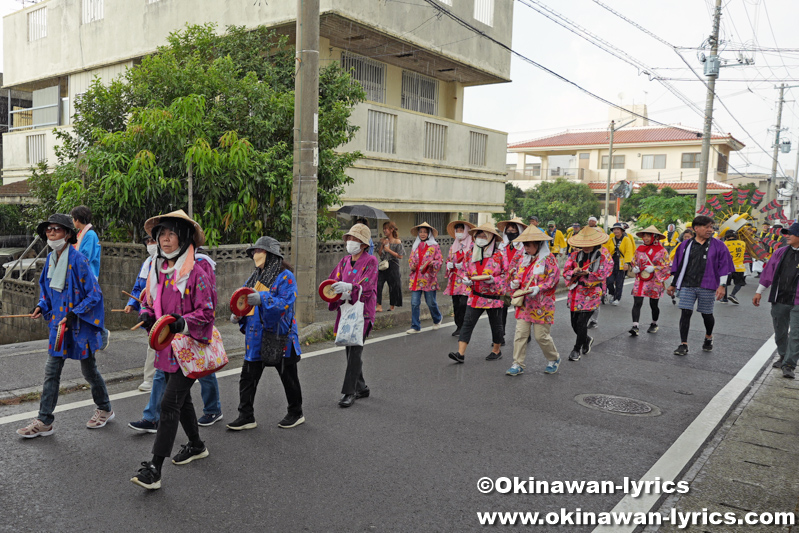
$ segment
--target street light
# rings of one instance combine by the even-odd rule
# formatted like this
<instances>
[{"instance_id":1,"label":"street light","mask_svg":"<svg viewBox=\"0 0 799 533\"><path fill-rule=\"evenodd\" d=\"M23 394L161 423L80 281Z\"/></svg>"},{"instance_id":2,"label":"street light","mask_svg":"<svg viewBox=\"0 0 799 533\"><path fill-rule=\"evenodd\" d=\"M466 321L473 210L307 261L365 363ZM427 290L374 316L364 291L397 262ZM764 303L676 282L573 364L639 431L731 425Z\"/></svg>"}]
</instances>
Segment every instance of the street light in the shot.
<instances>
[{"instance_id":1,"label":"street light","mask_svg":"<svg viewBox=\"0 0 799 533\"><path fill-rule=\"evenodd\" d=\"M608 221L610 198L610 189L611 175L613 164L613 151L614 131L622 128L630 124L635 121L634 117L617 128L615 126L615 121L611 121L610 126L610 140L609 144L607 184L606 185L605 212L604 226L607 234L608 231Z\"/></svg>"}]
</instances>

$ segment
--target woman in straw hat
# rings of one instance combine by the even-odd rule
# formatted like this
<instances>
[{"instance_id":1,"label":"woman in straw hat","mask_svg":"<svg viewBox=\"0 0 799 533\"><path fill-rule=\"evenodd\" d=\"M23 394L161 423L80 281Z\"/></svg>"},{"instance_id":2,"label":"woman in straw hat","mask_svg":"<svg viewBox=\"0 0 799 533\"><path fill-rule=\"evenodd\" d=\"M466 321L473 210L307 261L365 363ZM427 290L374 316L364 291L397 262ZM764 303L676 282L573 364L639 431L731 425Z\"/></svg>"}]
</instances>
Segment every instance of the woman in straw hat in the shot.
<instances>
[{"instance_id":1,"label":"woman in straw hat","mask_svg":"<svg viewBox=\"0 0 799 533\"><path fill-rule=\"evenodd\" d=\"M517 217L513 219L499 222L497 226L498 231L502 234L503 241L500 245L503 254L508 276L516 268L524 253L524 245L520 242L514 242L517 237L529 226ZM504 331L506 328L508 309L509 305L505 304L503 308L502 321ZM539 232L543 232L537 225L537 219L533 225ZM505 283L506 287L510 281L509 276Z\"/></svg>"},{"instance_id":2,"label":"woman in straw hat","mask_svg":"<svg viewBox=\"0 0 799 533\"><path fill-rule=\"evenodd\" d=\"M474 245L472 238L468 231L476 226L470 222L457 220L449 223L447 227L447 233L455 240L449 249L446 266L447 285L444 294L452 296L454 319L456 328L452 336L459 336L462 328L471 290L463 281L466 276L466 267L465 258L467 253L471 251Z\"/></svg>"},{"instance_id":3,"label":"woman in straw hat","mask_svg":"<svg viewBox=\"0 0 799 533\"><path fill-rule=\"evenodd\" d=\"M341 315L341 307L344 302L354 303L360 300L364 305L364 330L363 337L365 341L372 328L375 319L378 269L377 258L367 253L371 234L369 228L362 224L355 224L344 237L348 255L343 258L330 274L329 279L338 280L332 285L336 293L342 294L342 298L329 303L329 310L337 312L335 327L337 331ZM355 400L368 397L371 392L364 379L362 369L362 358L363 346L346 346L347 366L341 392L342 396L339 402L340 407L347 408L353 405Z\"/></svg>"},{"instance_id":4,"label":"woman in straw hat","mask_svg":"<svg viewBox=\"0 0 799 533\"><path fill-rule=\"evenodd\" d=\"M639 320L644 298L649 298L652 317L652 321L646 333L654 333L658 331L659 305L659 300L665 290L664 283L670 275L670 263L666 249L661 241L665 236L653 225L635 234L642 239L643 244L637 247L632 263L632 272L636 275L632 292L634 300L632 311L633 326L629 331L631 336L638 336L639 330Z\"/></svg>"},{"instance_id":5,"label":"woman in straw hat","mask_svg":"<svg viewBox=\"0 0 799 533\"><path fill-rule=\"evenodd\" d=\"M148 331L161 316L172 315L176 320L168 326L172 333L186 335L202 343L221 346L221 339L214 325L214 314L217 301L215 272L210 262L195 255L195 249L205 244L205 236L202 228L183 211L179 210L146 220L145 229L158 242L158 252L152 263L142 295L143 305L139 319ZM190 440L172 459L173 464L182 465L210 455L199 434L198 423L190 391L195 379L186 377L181 370L171 345L156 352L154 367L164 373L166 384L161 403L161 419L158 425L152 460L142 463L142 467L130 481L152 491L161 487L161 470L164 460L171 455L179 423ZM154 385L152 395L157 390Z\"/></svg>"},{"instance_id":6,"label":"woman in straw hat","mask_svg":"<svg viewBox=\"0 0 799 533\"><path fill-rule=\"evenodd\" d=\"M502 356L500 347L504 340L504 331L502 325L502 311L507 269L503 255L499 248L501 236L492 223L486 222L481 226L471 229L470 233L475 243L471 251L465 255L466 275L463 279L463 283L471 288L472 292L468 299L468 307L459 338L458 351L449 353L448 357L459 363L463 363L465 352L476 324L483 311L487 312L492 333L492 350L485 360L499 360Z\"/></svg>"},{"instance_id":7,"label":"woman in straw hat","mask_svg":"<svg viewBox=\"0 0 799 533\"><path fill-rule=\"evenodd\" d=\"M604 281L612 271L613 262L606 248L602 246L608 239L608 235L594 227L588 226L569 239L569 243L575 250L569 257L564 266L563 276L569 289L568 298L571 315L571 322L573 330L577 336L574 347L568 359L577 362L581 356L590 352L593 338L587 335L588 324L593 312L600 304Z\"/></svg>"},{"instance_id":8,"label":"woman in straw hat","mask_svg":"<svg viewBox=\"0 0 799 533\"><path fill-rule=\"evenodd\" d=\"M418 333L421 329L420 312L421 299L423 294L433 320L433 329L438 329L442 320L442 315L437 305L436 294L438 287L437 275L443 264L443 258L440 247L434 238L439 234L436 229L425 222L412 228L411 233L416 239L413 245L409 260L410 272L410 280L412 320L411 328L405 333L412 334Z\"/></svg>"},{"instance_id":9,"label":"woman in straw hat","mask_svg":"<svg viewBox=\"0 0 799 533\"><path fill-rule=\"evenodd\" d=\"M557 372L561 359L549 331L554 322L555 302L555 289L559 281L560 273L555 256L549 251L549 242L553 238L534 227L529 227L515 240L524 246L524 252L509 273L509 288L523 294L523 305L516 307L516 331L514 341L513 365L506 371L506 375L515 376L524 372L527 348L532 327L534 336L548 362L545 372L551 374Z\"/></svg>"}]
</instances>

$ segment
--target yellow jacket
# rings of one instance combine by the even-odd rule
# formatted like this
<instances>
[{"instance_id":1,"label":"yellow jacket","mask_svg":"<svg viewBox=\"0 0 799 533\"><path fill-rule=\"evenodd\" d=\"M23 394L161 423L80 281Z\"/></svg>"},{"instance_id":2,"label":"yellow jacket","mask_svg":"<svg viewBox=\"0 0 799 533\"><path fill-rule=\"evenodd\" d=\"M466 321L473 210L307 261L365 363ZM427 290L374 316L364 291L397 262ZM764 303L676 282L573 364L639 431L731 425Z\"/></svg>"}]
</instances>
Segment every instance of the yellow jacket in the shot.
<instances>
[{"instance_id":1,"label":"yellow jacket","mask_svg":"<svg viewBox=\"0 0 799 533\"><path fill-rule=\"evenodd\" d=\"M666 235L661 241L665 247L673 247L679 244L679 238L682 232L677 231L675 227L675 229L671 239L668 238L668 232L667 230Z\"/></svg>"},{"instance_id":2,"label":"yellow jacket","mask_svg":"<svg viewBox=\"0 0 799 533\"><path fill-rule=\"evenodd\" d=\"M566 251L567 244L564 235L561 231L556 229L553 238L549 243L551 253L556 254ZM570 229L566 231L570 238L572 236L567 232L573 232L573 228L568 228ZM547 232L546 232L548 236L552 236Z\"/></svg>"},{"instance_id":3,"label":"yellow jacket","mask_svg":"<svg viewBox=\"0 0 799 533\"><path fill-rule=\"evenodd\" d=\"M632 246L633 254L634 256L634 251L636 250L637 246L634 239L633 235L629 233L625 233L625 238L627 238Z\"/></svg>"},{"instance_id":4,"label":"yellow jacket","mask_svg":"<svg viewBox=\"0 0 799 533\"><path fill-rule=\"evenodd\" d=\"M631 263L634 257L635 249L636 248L633 240L627 235L622 238L620 245L620 263ZM610 239L603 245L608 251L611 256L615 253L616 248L615 243L615 235L612 234Z\"/></svg>"}]
</instances>

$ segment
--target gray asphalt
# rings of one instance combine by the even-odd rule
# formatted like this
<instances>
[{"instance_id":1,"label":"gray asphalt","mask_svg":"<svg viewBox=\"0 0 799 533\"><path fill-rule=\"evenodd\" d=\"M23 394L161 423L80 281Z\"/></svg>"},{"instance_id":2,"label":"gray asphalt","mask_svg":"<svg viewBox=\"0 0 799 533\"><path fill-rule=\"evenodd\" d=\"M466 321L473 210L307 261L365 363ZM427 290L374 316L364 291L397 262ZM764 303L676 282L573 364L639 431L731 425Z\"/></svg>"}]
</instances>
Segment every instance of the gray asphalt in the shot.
<instances>
[{"instance_id":1,"label":"gray asphalt","mask_svg":"<svg viewBox=\"0 0 799 533\"><path fill-rule=\"evenodd\" d=\"M678 311L667 298L661 302L660 332L630 339L630 286L620 307L603 306L592 352L576 363L565 360L574 341L565 302L558 302L553 336L564 360L558 375L543 375L544 359L536 345L530 348L525 375L513 379L503 374L512 362L513 318L508 319L508 344L500 361L486 362L490 335L486 319L478 325L464 365L453 364L445 355L456 347L451 327L366 346L364 373L373 395L347 410L336 407L345 366L343 352L326 354L300 362L306 424L286 431L275 426L285 412L285 400L276 372L266 370L255 404L259 428L235 434L222 425L236 417L238 376L220 378L224 421L201 431L211 457L185 466L164 465L162 490L149 493L128 482L142 461L149 459L153 436L136 434L124 425L140 417L146 395L114 401L117 419L99 431L84 428L93 408L85 407L57 414L54 436L20 440L13 431L25 423L0 424L0 446L4 451L0 473L0 530L195 531L265 529L271 531L478 531L477 511L558 511L561 507L608 512L624 495L546 495L480 494L476 486L478 478L503 476L555 480L611 480L620 484L624 476L637 480L651 467L713 397L772 334L768 306L752 307L752 281L740 294L741 306L716 304L715 350L710 353L701 352L701 317L695 316L690 339L691 353L684 359L671 354L679 342ZM648 401L663 410L659 417L629 417L587 409L574 402L576 394L605 393ZM37 408L36 403L0 408L0 417ZM87 391L61 397L61 404L90 398ZM133 389L137 383L113 385L111 393ZM644 306L641 323L649 323L649 308ZM590 531L572 526L559 531ZM186 439L180 430L176 447Z\"/></svg>"}]
</instances>

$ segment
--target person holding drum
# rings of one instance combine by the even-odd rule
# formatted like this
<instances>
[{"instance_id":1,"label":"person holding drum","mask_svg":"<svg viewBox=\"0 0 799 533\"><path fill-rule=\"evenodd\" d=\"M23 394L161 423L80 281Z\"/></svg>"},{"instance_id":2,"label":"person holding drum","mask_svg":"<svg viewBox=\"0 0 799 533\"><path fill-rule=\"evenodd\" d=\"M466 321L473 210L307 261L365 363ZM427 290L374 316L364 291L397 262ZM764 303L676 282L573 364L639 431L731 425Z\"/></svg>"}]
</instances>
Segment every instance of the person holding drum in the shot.
<instances>
[{"instance_id":1,"label":"person holding drum","mask_svg":"<svg viewBox=\"0 0 799 533\"><path fill-rule=\"evenodd\" d=\"M377 258L367 253L371 234L369 228L362 224L356 224L343 236L348 254L338 264L330 274L329 280L335 280L332 287L336 294L341 294L340 298L328 300L329 311L337 311L335 330L338 331L341 314L341 306L346 302L354 303L360 300L364 305L364 325L363 340L365 341L373 326L375 317L378 268ZM357 399L370 397L370 390L364 379L362 369L362 360L363 346L346 346L347 366L341 392L342 396L338 404L342 408L351 407Z\"/></svg>"},{"instance_id":2,"label":"person holding drum","mask_svg":"<svg viewBox=\"0 0 799 533\"><path fill-rule=\"evenodd\" d=\"M444 294L452 296L454 320L456 328L452 335L456 337L460 335L468 303L468 297L471 291L469 287L462 282L466 276L465 269L465 256L472 248L474 244L470 234L467 232L476 226L470 222L456 220L448 224L447 232L454 240L448 252L446 267L446 274L447 284Z\"/></svg>"},{"instance_id":3,"label":"person holding drum","mask_svg":"<svg viewBox=\"0 0 799 533\"><path fill-rule=\"evenodd\" d=\"M69 216L65 214L54 214L37 226L36 232L51 248L39 280L40 300L30 315L32 319L47 318L50 330L48 354L38 416L25 427L17 430L17 434L25 438L47 436L53 433L54 412L58 398L61 375L66 359L80 360L82 374L89 384L96 407L94 414L86 424L89 429L103 428L114 417L106 385L96 366L95 353L101 346L101 334L104 328L104 304L100 287L86 257L69 245L76 242L77 232Z\"/></svg>"},{"instance_id":4,"label":"person holding drum","mask_svg":"<svg viewBox=\"0 0 799 533\"><path fill-rule=\"evenodd\" d=\"M195 258L195 249L205 244L205 236L202 228L183 211L180 210L148 219L145 224L146 231L157 239L159 251L152 264L144 291L143 306L139 319L148 330L154 328L158 333L165 323L172 334L182 334L205 344L222 341L214 336L214 313L217 301L215 272L209 262L201 258ZM161 485L161 471L164 460L171 455L179 423L190 440L172 459L173 464L182 465L207 457L209 453L199 434L198 423L190 391L195 379L184 376L171 343L156 352L154 367L164 372L166 385L161 404L161 420L157 430L152 459L145 462L131 481L149 490L159 489Z\"/></svg>"},{"instance_id":5,"label":"person holding drum","mask_svg":"<svg viewBox=\"0 0 799 533\"><path fill-rule=\"evenodd\" d=\"M236 420L227 425L228 429L239 431L257 427L253 407L256 391L265 366L274 364L262 359L261 354L263 349L274 345L274 349L280 352L280 363L274 366L282 382L288 405L288 413L277 425L281 428L293 428L305 422L302 407L302 393L297 371L297 367L301 354L295 311L297 292L296 280L289 264L285 262L278 241L270 237L261 237L245 252L254 261L255 269L245 283L246 303L242 309L236 301L231 301L231 322L239 324L241 332L245 335L246 352L239 383L239 415ZM262 346L264 339L270 344Z\"/></svg>"},{"instance_id":6,"label":"person holding drum","mask_svg":"<svg viewBox=\"0 0 799 533\"><path fill-rule=\"evenodd\" d=\"M411 235L416 238L409 258L410 276L409 288L411 292L411 317L412 321L411 328L405 332L409 334L415 334L421 331L420 311L422 296L423 294L433 321L433 329L439 329L443 318L437 304L438 273L443 264L443 258L440 247L434 238L438 236L438 231L424 221L423 223L411 228Z\"/></svg>"},{"instance_id":7,"label":"person holding drum","mask_svg":"<svg viewBox=\"0 0 799 533\"><path fill-rule=\"evenodd\" d=\"M506 375L515 376L524 373L527 348L530 338L531 328L538 344L548 362L544 373L553 374L558 371L561 359L549 331L554 322L555 302L555 290L559 282L560 274L555 254L550 252L549 243L553 237L531 226L524 230L514 242L523 243L524 252L509 273L509 287L514 293L516 307L516 331L514 341L514 361L511 367L506 371Z\"/></svg>"},{"instance_id":8,"label":"person holding drum","mask_svg":"<svg viewBox=\"0 0 799 533\"><path fill-rule=\"evenodd\" d=\"M649 298L652 321L646 333L654 333L658 331L659 305L659 300L665 290L664 283L670 275L670 264L667 251L662 241L666 236L658 231L655 226L651 226L636 234L644 243L637 247L632 263L632 270L635 275L635 279L632 293L634 300L632 311L632 318L633 324L629 332L631 336L638 336L640 312L643 305L644 298Z\"/></svg>"},{"instance_id":9,"label":"person holding drum","mask_svg":"<svg viewBox=\"0 0 799 533\"><path fill-rule=\"evenodd\" d=\"M528 226L518 217L511 220L507 220L497 223L497 229L502 234L503 242L499 245L502 252L508 278L504 282L505 287L510 281L510 274L518 265L524 254L524 244L515 240ZM504 303L502 311L503 339L505 338L505 333L509 303ZM543 232L537 224L538 220L536 216L530 216L531 226L536 228L539 232Z\"/></svg>"}]
</instances>

